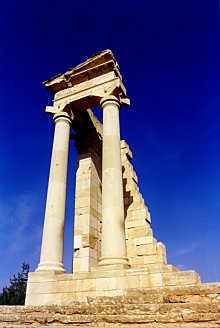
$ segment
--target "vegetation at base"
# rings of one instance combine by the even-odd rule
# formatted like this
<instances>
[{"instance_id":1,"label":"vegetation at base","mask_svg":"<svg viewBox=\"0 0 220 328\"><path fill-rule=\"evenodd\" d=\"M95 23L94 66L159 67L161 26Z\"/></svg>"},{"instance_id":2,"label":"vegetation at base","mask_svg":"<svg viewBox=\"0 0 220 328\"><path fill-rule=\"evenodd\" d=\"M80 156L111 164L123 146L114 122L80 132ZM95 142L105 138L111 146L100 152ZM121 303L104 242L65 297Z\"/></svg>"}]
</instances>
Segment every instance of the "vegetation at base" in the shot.
<instances>
[{"instance_id":1,"label":"vegetation at base","mask_svg":"<svg viewBox=\"0 0 220 328\"><path fill-rule=\"evenodd\" d=\"M24 305L26 292L27 283L29 268L29 264L23 263L22 266L22 271L15 276L11 279L10 280L10 285L7 287L3 287L2 291L0 294L0 305Z\"/></svg>"}]
</instances>

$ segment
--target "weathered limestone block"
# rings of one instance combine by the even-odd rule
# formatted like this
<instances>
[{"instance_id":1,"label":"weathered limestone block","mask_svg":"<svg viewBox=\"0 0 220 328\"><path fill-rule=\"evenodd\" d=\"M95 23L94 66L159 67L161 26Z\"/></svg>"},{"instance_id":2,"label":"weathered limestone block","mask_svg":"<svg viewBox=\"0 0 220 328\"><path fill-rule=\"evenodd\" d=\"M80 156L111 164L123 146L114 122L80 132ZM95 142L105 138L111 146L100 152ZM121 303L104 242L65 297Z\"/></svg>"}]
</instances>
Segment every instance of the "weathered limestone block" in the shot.
<instances>
[{"instance_id":1,"label":"weathered limestone block","mask_svg":"<svg viewBox=\"0 0 220 328\"><path fill-rule=\"evenodd\" d=\"M146 205L141 202L131 202L127 207L127 212L130 212L143 209L147 208Z\"/></svg>"},{"instance_id":2,"label":"weathered limestone block","mask_svg":"<svg viewBox=\"0 0 220 328\"><path fill-rule=\"evenodd\" d=\"M140 255L156 255L157 253L157 245L156 243L152 243L154 244L142 245L137 246L137 254Z\"/></svg>"},{"instance_id":3,"label":"weathered limestone block","mask_svg":"<svg viewBox=\"0 0 220 328\"><path fill-rule=\"evenodd\" d=\"M128 167L128 169L127 167L125 171L124 169L123 175L123 179L130 178L128 179L133 179L135 183L136 182L137 184L138 179L136 174L133 169Z\"/></svg>"},{"instance_id":4,"label":"weathered limestone block","mask_svg":"<svg viewBox=\"0 0 220 328\"><path fill-rule=\"evenodd\" d=\"M145 237L147 233L148 237L150 235L152 235L152 231L151 228L146 225L142 225L142 226L130 228L131 229L127 229L127 233L128 239L132 238Z\"/></svg>"},{"instance_id":5,"label":"weathered limestone block","mask_svg":"<svg viewBox=\"0 0 220 328\"><path fill-rule=\"evenodd\" d=\"M177 285L187 284L191 285L200 283L200 278L198 274L194 271L192 270L190 271L186 271L174 273L170 274L171 273L164 273L163 276L163 283L166 287L166 285L172 286L171 285L179 286Z\"/></svg>"},{"instance_id":6,"label":"weathered limestone block","mask_svg":"<svg viewBox=\"0 0 220 328\"><path fill-rule=\"evenodd\" d=\"M141 245L149 244L157 242L156 241L156 239L152 236L145 236L147 237L135 238L133 239L136 246Z\"/></svg>"}]
</instances>

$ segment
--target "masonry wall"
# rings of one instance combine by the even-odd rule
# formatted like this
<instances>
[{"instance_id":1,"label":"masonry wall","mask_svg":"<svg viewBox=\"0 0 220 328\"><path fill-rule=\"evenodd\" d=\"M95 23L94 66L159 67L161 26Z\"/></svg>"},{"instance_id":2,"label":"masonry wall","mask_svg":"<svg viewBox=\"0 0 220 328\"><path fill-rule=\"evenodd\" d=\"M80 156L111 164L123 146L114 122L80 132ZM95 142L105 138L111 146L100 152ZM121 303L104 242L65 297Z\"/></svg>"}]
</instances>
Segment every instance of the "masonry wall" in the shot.
<instances>
[{"instance_id":1,"label":"masonry wall","mask_svg":"<svg viewBox=\"0 0 220 328\"><path fill-rule=\"evenodd\" d=\"M100 144L93 142L89 147L85 147L85 141L79 141L76 145L78 150L78 166L76 174L75 208L74 225L74 244L73 267L73 272L89 272L93 266L97 266L99 258L101 254L101 224L102 220L101 215L102 210L101 197L101 153ZM121 153L124 191L124 203L127 253L131 267L138 268L147 265L153 265L157 264L166 265L166 251L165 246L154 238L150 224L151 221L150 214L138 187L138 179L131 162L132 158L132 154L127 143L123 139L121 142Z\"/></svg>"},{"instance_id":2,"label":"masonry wall","mask_svg":"<svg viewBox=\"0 0 220 328\"><path fill-rule=\"evenodd\" d=\"M145 266L160 265L166 265L167 263L165 245L159 242L153 237L153 233L150 227L151 218L147 207L138 186L138 179L131 162L132 158L132 154L127 143L123 139L121 142L121 153L123 177L124 193L125 219L126 237L127 253L131 267L140 268Z\"/></svg>"},{"instance_id":3,"label":"masonry wall","mask_svg":"<svg viewBox=\"0 0 220 328\"><path fill-rule=\"evenodd\" d=\"M95 144L86 149L78 145L78 166L76 174L75 204L74 225L74 244L73 267L73 272L87 272L91 271L91 267L97 265L100 254L101 230L101 213L102 209L101 202L101 151Z\"/></svg>"}]
</instances>

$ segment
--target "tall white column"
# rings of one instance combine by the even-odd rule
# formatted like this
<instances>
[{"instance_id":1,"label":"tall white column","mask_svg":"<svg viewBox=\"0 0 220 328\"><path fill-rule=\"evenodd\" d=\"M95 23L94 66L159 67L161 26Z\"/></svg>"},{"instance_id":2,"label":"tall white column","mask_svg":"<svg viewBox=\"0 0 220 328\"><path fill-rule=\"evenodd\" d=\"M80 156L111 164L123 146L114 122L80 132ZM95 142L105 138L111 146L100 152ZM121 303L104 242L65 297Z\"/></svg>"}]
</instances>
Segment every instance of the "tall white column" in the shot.
<instances>
[{"instance_id":1,"label":"tall white column","mask_svg":"<svg viewBox=\"0 0 220 328\"><path fill-rule=\"evenodd\" d=\"M36 271L54 270L60 272L65 272L63 264L63 254L64 232L65 209L66 205L66 184L67 178L68 156L69 147L70 129L72 122L72 120L68 114L63 112L54 115L55 128L53 145L51 162L49 179L45 214L40 262Z\"/></svg>"},{"instance_id":2,"label":"tall white column","mask_svg":"<svg viewBox=\"0 0 220 328\"><path fill-rule=\"evenodd\" d=\"M119 100L114 96L110 96L102 99L100 104L103 111L103 145L102 168L102 231L101 254L99 265L129 265L126 252L125 228L124 215L124 207L123 188L121 159L120 140L119 112L120 104Z\"/></svg>"}]
</instances>

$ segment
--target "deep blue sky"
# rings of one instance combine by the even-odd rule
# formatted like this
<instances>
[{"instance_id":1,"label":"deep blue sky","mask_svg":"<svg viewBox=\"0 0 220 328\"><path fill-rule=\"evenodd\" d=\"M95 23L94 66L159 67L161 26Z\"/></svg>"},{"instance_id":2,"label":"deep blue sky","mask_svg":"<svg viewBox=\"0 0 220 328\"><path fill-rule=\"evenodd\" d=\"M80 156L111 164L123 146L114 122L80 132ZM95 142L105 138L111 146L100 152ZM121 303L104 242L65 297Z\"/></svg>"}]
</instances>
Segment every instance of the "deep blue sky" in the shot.
<instances>
[{"instance_id":1,"label":"deep blue sky","mask_svg":"<svg viewBox=\"0 0 220 328\"><path fill-rule=\"evenodd\" d=\"M133 164L138 175L140 188L151 213L155 238L167 245L168 262L182 269L196 269L201 275L203 281L220 281L220 167L220 62L220 46L219 6L218 1L208 0L179 1L175 0L98 1L0 0L0 33L1 37L0 68L1 111L0 128L0 255L1 260L0 287L8 283L8 279L19 270L23 261L29 262L32 271L36 269L39 259L41 238L53 135L53 120L44 113L45 105L52 105L52 98L41 82L78 64L101 50L111 48L120 66L124 84L131 100L131 108L123 108L121 112L121 135L129 144L134 156ZM70 152L66 224L65 265L69 272L71 266L75 171L76 167L76 152L72 142Z\"/></svg>"}]
</instances>

